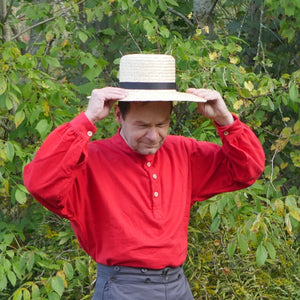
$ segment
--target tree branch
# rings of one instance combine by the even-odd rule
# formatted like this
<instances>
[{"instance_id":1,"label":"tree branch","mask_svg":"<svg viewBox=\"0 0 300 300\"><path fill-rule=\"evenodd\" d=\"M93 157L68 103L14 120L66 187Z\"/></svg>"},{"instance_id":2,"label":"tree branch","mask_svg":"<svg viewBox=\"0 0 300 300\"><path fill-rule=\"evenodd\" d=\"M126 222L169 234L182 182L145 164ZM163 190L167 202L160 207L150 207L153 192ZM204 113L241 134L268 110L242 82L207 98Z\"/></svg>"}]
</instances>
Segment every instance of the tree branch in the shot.
<instances>
[{"instance_id":1,"label":"tree branch","mask_svg":"<svg viewBox=\"0 0 300 300\"><path fill-rule=\"evenodd\" d=\"M57 16L52 17L42 21L38 23L31 26L30 26L24 30L18 33L17 35L13 36L11 40L13 40L17 38L26 32L38 26L51 21L55 19L55 18L64 14L66 12L63 12L63 13Z\"/></svg>"},{"instance_id":2,"label":"tree branch","mask_svg":"<svg viewBox=\"0 0 300 300\"><path fill-rule=\"evenodd\" d=\"M2 21L3 24L6 23L7 20L10 13L11 12L14 0L11 0L9 7L8 7L6 15L5 15L3 20Z\"/></svg>"},{"instance_id":3,"label":"tree branch","mask_svg":"<svg viewBox=\"0 0 300 300\"><path fill-rule=\"evenodd\" d=\"M40 25L44 24L53 20L58 17L62 16L70 9L65 9L67 10L64 10L60 13L57 15L42 21L38 23L31 26L30 26L24 30L20 32L11 38L11 40L13 40L17 38L26 32ZM77 5L81 4L87 1L85 0L83 0L79 2L78 1Z\"/></svg>"},{"instance_id":4,"label":"tree branch","mask_svg":"<svg viewBox=\"0 0 300 300\"><path fill-rule=\"evenodd\" d=\"M170 7L167 7L167 10L172 13L178 16L184 20L186 24L187 23L190 27L194 27L194 25L189 19L179 12Z\"/></svg>"}]
</instances>

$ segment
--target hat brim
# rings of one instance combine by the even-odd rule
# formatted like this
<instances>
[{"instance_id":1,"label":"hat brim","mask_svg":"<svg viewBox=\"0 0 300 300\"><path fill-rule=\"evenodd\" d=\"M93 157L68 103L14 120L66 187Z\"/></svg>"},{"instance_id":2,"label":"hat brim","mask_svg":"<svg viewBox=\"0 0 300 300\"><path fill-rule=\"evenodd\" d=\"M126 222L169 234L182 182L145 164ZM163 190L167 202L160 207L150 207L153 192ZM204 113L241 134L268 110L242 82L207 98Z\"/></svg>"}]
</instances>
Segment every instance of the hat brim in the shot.
<instances>
[{"instance_id":1,"label":"hat brim","mask_svg":"<svg viewBox=\"0 0 300 300\"><path fill-rule=\"evenodd\" d=\"M206 102L206 100L205 99L189 93L179 92L175 90L144 90L126 89L127 93L128 91L128 96L120 100L121 101L126 101L130 102L139 101L145 102L143 101L163 101L194 102Z\"/></svg>"}]
</instances>

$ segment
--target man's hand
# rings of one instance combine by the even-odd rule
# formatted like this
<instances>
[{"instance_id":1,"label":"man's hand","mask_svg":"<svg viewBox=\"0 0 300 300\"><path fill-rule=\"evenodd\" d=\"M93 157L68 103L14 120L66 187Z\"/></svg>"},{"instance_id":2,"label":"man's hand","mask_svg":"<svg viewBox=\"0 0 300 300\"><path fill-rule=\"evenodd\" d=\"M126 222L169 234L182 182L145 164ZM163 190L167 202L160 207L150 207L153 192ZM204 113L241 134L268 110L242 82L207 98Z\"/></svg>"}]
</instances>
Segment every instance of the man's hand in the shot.
<instances>
[{"instance_id":1,"label":"man's hand","mask_svg":"<svg viewBox=\"0 0 300 300\"><path fill-rule=\"evenodd\" d=\"M201 88L201 89L190 88L185 92L199 96L207 100L207 102L201 102L197 103L199 112L205 117L213 120L221 126L226 126L232 124L234 120L232 115L228 109L220 93L214 90Z\"/></svg>"},{"instance_id":2,"label":"man's hand","mask_svg":"<svg viewBox=\"0 0 300 300\"><path fill-rule=\"evenodd\" d=\"M106 87L101 89L94 89L91 94L89 101L88 106L85 113L89 120L94 124L100 120L108 116L111 109L114 103L119 100L122 99L128 95L124 89L115 87Z\"/></svg>"}]
</instances>

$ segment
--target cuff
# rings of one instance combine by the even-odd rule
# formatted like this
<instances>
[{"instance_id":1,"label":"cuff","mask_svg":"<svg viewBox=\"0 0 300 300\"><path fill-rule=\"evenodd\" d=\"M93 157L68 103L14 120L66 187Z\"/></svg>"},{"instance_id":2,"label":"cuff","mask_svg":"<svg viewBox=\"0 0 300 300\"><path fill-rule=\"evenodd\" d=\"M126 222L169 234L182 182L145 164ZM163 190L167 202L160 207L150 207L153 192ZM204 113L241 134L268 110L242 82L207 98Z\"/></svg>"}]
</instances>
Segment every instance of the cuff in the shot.
<instances>
[{"instance_id":1,"label":"cuff","mask_svg":"<svg viewBox=\"0 0 300 300\"><path fill-rule=\"evenodd\" d=\"M219 135L221 138L234 134L236 135L237 134L241 131L243 126L242 125L241 127L242 123L238 117L234 114L232 114L234 119L234 122L231 124L227 126L222 126L218 125L215 121L214 123L217 129L217 131Z\"/></svg>"},{"instance_id":2,"label":"cuff","mask_svg":"<svg viewBox=\"0 0 300 300\"><path fill-rule=\"evenodd\" d=\"M70 122L70 126L78 133L82 136L89 139L94 135L97 130L96 126L88 119L84 112L82 112Z\"/></svg>"}]
</instances>

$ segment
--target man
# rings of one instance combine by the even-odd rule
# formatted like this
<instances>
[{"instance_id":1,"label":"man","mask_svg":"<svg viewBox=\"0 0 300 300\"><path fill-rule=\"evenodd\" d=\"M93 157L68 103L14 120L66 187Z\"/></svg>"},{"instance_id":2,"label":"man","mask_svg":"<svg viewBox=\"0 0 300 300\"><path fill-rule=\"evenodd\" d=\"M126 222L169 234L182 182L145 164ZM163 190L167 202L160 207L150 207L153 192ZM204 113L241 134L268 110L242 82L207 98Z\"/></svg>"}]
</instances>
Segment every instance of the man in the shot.
<instances>
[{"instance_id":1,"label":"man","mask_svg":"<svg viewBox=\"0 0 300 300\"><path fill-rule=\"evenodd\" d=\"M120 88L107 87L93 90L86 110L70 122L59 127L49 135L31 163L25 167L24 174L25 184L34 197L51 211L69 220L82 247L99 264L94 299L130 300L155 299L189 300L193 297L181 267L187 255L187 231L191 206L197 201L205 200L217 194L244 188L254 183L264 169L264 152L253 132L235 116L230 113L218 92L206 89L188 89L186 94L174 91L175 67L173 57L161 55L129 55L122 57L120 66ZM223 147L207 142L199 142L189 138L168 135L173 99L180 101L196 101L201 115L214 120ZM116 100L120 102L114 108L116 121L121 125L117 134L108 139L88 142L96 129L95 124L108 116Z\"/></svg>"}]
</instances>

